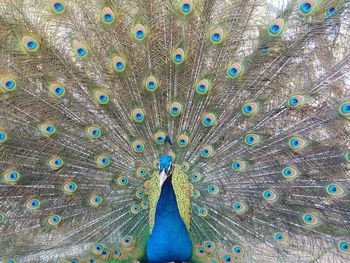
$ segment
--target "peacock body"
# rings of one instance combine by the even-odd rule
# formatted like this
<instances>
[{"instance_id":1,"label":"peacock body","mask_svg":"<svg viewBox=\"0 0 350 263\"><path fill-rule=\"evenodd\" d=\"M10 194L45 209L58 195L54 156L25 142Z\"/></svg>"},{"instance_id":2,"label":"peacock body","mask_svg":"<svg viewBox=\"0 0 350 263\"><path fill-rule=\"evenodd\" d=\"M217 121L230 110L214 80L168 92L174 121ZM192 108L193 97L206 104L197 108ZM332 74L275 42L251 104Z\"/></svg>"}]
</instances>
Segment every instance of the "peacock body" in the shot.
<instances>
[{"instance_id":1,"label":"peacock body","mask_svg":"<svg viewBox=\"0 0 350 263\"><path fill-rule=\"evenodd\" d=\"M33 262L144 262L149 263L182 262L350 262L350 201L349 197L350 133L350 3L346 0L160 0L0 0L0 261L8 263Z\"/></svg>"}]
</instances>

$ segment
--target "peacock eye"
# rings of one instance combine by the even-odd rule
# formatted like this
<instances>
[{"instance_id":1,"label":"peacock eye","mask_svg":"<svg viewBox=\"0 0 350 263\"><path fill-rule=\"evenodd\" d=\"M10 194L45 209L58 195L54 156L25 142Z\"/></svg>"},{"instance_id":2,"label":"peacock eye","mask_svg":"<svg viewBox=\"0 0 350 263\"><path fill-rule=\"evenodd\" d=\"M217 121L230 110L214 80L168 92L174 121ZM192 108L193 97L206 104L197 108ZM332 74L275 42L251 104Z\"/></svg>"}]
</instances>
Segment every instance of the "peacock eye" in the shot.
<instances>
[{"instance_id":1,"label":"peacock eye","mask_svg":"<svg viewBox=\"0 0 350 263\"><path fill-rule=\"evenodd\" d=\"M126 67L126 63L123 58L119 56L114 56L116 57L113 57L112 61L113 67L116 73L122 73L124 72Z\"/></svg>"},{"instance_id":2,"label":"peacock eye","mask_svg":"<svg viewBox=\"0 0 350 263\"><path fill-rule=\"evenodd\" d=\"M239 63L233 63L235 64L231 64L227 70L227 72L226 72L229 78L233 79L238 78L242 71L242 65Z\"/></svg>"},{"instance_id":3,"label":"peacock eye","mask_svg":"<svg viewBox=\"0 0 350 263\"><path fill-rule=\"evenodd\" d=\"M139 213L140 211L141 210L139 205L135 203L133 204L132 204L130 208L130 212L135 215Z\"/></svg>"},{"instance_id":4,"label":"peacock eye","mask_svg":"<svg viewBox=\"0 0 350 263\"><path fill-rule=\"evenodd\" d=\"M240 215L244 214L247 210L248 209L246 204L242 201L236 201L233 205L233 212L236 214Z\"/></svg>"},{"instance_id":5,"label":"peacock eye","mask_svg":"<svg viewBox=\"0 0 350 263\"><path fill-rule=\"evenodd\" d=\"M336 8L333 6L329 7L326 11L326 15L329 16L333 15L336 11Z\"/></svg>"},{"instance_id":6,"label":"peacock eye","mask_svg":"<svg viewBox=\"0 0 350 263\"><path fill-rule=\"evenodd\" d=\"M245 103L242 107L242 111L245 116L249 117L255 114L258 110L258 104L254 102L247 102L249 103Z\"/></svg>"},{"instance_id":7,"label":"peacock eye","mask_svg":"<svg viewBox=\"0 0 350 263\"><path fill-rule=\"evenodd\" d=\"M137 24L133 29L133 35L135 39L136 40L141 41L145 39L146 35L146 31L145 27L141 24Z\"/></svg>"},{"instance_id":8,"label":"peacock eye","mask_svg":"<svg viewBox=\"0 0 350 263\"><path fill-rule=\"evenodd\" d=\"M32 199L28 201L26 206L27 206L28 209L34 210L39 208L41 204L39 200L37 199Z\"/></svg>"},{"instance_id":9,"label":"peacock eye","mask_svg":"<svg viewBox=\"0 0 350 263\"><path fill-rule=\"evenodd\" d=\"M140 153L144 152L144 144L143 142L139 140L135 140L132 144L132 150L136 153Z\"/></svg>"},{"instance_id":10,"label":"peacock eye","mask_svg":"<svg viewBox=\"0 0 350 263\"><path fill-rule=\"evenodd\" d=\"M192 11L192 0L182 0L182 2L181 0L179 4L180 6L180 10L183 15L189 15Z\"/></svg>"},{"instance_id":11,"label":"peacock eye","mask_svg":"<svg viewBox=\"0 0 350 263\"><path fill-rule=\"evenodd\" d=\"M224 258L224 262L233 262L233 257L230 255L225 255Z\"/></svg>"},{"instance_id":12,"label":"peacock eye","mask_svg":"<svg viewBox=\"0 0 350 263\"><path fill-rule=\"evenodd\" d=\"M217 119L215 115L212 113L205 113L207 114L203 115L202 120L202 125L205 127L210 127L214 125L215 124L216 124Z\"/></svg>"},{"instance_id":13,"label":"peacock eye","mask_svg":"<svg viewBox=\"0 0 350 263\"><path fill-rule=\"evenodd\" d=\"M36 52L39 48L39 42L35 39L32 37L28 36L24 36L22 39L22 44L23 44L26 51L29 52Z\"/></svg>"},{"instance_id":14,"label":"peacock eye","mask_svg":"<svg viewBox=\"0 0 350 263\"><path fill-rule=\"evenodd\" d=\"M268 31L271 36L275 37L281 34L282 31L284 27L284 20L282 19L276 19L270 23L268 27Z\"/></svg>"},{"instance_id":15,"label":"peacock eye","mask_svg":"<svg viewBox=\"0 0 350 263\"><path fill-rule=\"evenodd\" d=\"M63 2L64 1L60 1L56 0L55 1L51 0L51 8L54 13L58 14L62 14L65 10L65 6Z\"/></svg>"},{"instance_id":16,"label":"peacock eye","mask_svg":"<svg viewBox=\"0 0 350 263\"><path fill-rule=\"evenodd\" d=\"M52 83L49 87L49 91L51 96L55 98L62 98L65 94L66 91L64 86L58 83Z\"/></svg>"},{"instance_id":17,"label":"peacock eye","mask_svg":"<svg viewBox=\"0 0 350 263\"><path fill-rule=\"evenodd\" d=\"M103 201L103 198L101 196L97 195L92 195L89 200L89 204L94 207L96 207L100 206Z\"/></svg>"},{"instance_id":18,"label":"peacock eye","mask_svg":"<svg viewBox=\"0 0 350 263\"><path fill-rule=\"evenodd\" d=\"M310 228L315 227L321 224L321 222L318 214L317 211L310 211L303 214L302 219L305 225Z\"/></svg>"},{"instance_id":19,"label":"peacock eye","mask_svg":"<svg viewBox=\"0 0 350 263\"><path fill-rule=\"evenodd\" d=\"M114 14L112 9L108 7L106 7L102 9L101 14L101 19L103 23L109 25L113 23L115 19Z\"/></svg>"},{"instance_id":20,"label":"peacock eye","mask_svg":"<svg viewBox=\"0 0 350 263\"><path fill-rule=\"evenodd\" d=\"M223 41L224 36L224 32L222 28L218 26L213 28L212 28L210 32L210 40L213 45L218 45L222 43Z\"/></svg>"},{"instance_id":21,"label":"peacock eye","mask_svg":"<svg viewBox=\"0 0 350 263\"><path fill-rule=\"evenodd\" d=\"M252 146L257 144L261 141L261 137L259 135L251 133L250 133L245 136L244 141L248 146Z\"/></svg>"},{"instance_id":22,"label":"peacock eye","mask_svg":"<svg viewBox=\"0 0 350 263\"><path fill-rule=\"evenodd\" d=\"M202 95L207 94L209 90L211 87L211 81L208 79L205 78L201 80L196 84L195 90L197 94Z\"/></svg>"},{"instance_id":23,"label":"peacock eye","mask_svg":"<svg viewBox=\"0 0 350 263\"><path fill-rule=\"evenodd\" d=\"M177 145L182 148L188 146L189 142L190 144L190 140L189 136L188 136L185 134L181 134L177 139Z\"/></svg>"},{"instance_id":24,"label":"peacock eye","mask_svg":"<svg viewBox=\"0 0 350 263\"><path fill-rule=\"evenodd\" d=\"M220 190L218 186L214 184L210 184L207 188L207 192L212 195L216 195L218 194Z\"/></svg>"},{"instance_id":25,"label":"peacock eye","mask_svg":"<svg viewBox=\"0 0 350 263\"><path fill-rule=\"evenodd\" d=\"M53 215L49 217L48 222L50 225L54 226L58 225L61 221L61 217L58 215Z\"/></svg>"},{"instance_id":26,"label":"peacock eye","mask_svg":"<svg viewBox=\"0 0 350 263\"><path fill-rule=\"evenodd\" d=\"M137 123L141 123L143 122L145 117L145 113L144 113L143 109L139 108L137 108L132 111L132 120Z\"/></svg>"},{"instance_id":27,"label":"peacock eye","mask_svg":"<svg viewBox=\"0 0 350 263\"><path fill-rule=\"evenodd\" d=\"M16 80L11 78L9 78L3 77L5 78L0 78L0 89L4 90L6 92L10 92L14 90L15 90L16 86Z\"/></svg>"},{"instance_id":28,"label":"peacock eye","mask_svg":"<svg viewBox=\"0 0 350 263\"><path fill-rule=\"evenodd\" d=\"M185 60L185 53L184 49L180 48L175 49L172 53L172 60L175 65L181 65Z\"/></svg>"},{"instance_id":29,"label":"peacock eye","mask_svg":"<svg viewBox=\"0 0 350 263\"><path fill-rule=\"evenodd\" d=\"M349 242L345 241L342 241L338 243L338 249L343 253L347 255L350 255L350 247Z\"/></svg>"},{"instance_id":30,"label":"peacock eye","mask_svg":"<svg viewBox=\"0 0 350 263\"><path fill-rule=\"evenodd\" d=\"M169 113L172 117L176 117L180 116L183 110L183 105L179 102L175 102L171 103L168 107L168 111Z\"/></svg>"},{"instance_id":31,"label":"peacock eye","mask_svg":"<svg viewBox=\"0 0 350 263\"><path fill-rule=\"evenodd\" d=\"M119 176L116 181L119 186L126 186L128 184L128 180L126 176Z\"/></svg>"},{"instance_id":32,"label":"peacock eye","mask_svg":"<svg viewBox=\"0 0 350 263\"><path fill-rule=\"evenodd\" d=\"M102 168L108 167L110 164L110 157L106 155L99 155L101 156L97 156L96 160L99 167Z\"/></svg>"},{"instance_id":33,"label":"peacock eye","mask_svg":"<svg viewBox=\"0 0 350 263\"><path fill-rule=\"evenodd\" d=\"M307 15L311 14L314 9L316 6L316 0L310 0L306 1L303 1L299 6L299 8L303 15Z\"/></svg>"},{"instance_id":34,"label":"peacock eye","mask_svg":"<svg viewBox=\"0 0 350 263\"><path fill-rule=\"evenodd\" d=\"M275 191L271 189L272 190L265 190L262 194L263 197L266 202L267 200L267 202L272 204L272 203L276 202L278 197L276 192Z\"/></svg>"}]
</instances>

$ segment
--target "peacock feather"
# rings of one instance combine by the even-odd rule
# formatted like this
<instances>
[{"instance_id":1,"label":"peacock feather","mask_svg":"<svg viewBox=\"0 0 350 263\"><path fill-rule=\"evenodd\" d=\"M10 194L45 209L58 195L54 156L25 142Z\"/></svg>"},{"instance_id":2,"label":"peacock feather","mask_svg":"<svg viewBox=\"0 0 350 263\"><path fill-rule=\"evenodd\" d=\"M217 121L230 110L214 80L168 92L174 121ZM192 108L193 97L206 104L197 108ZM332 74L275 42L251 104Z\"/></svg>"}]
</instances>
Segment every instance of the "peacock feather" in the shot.
<instances>
[{"instance_id":1,"label":"peacock feather","mask_svg":"<svg viewBox=\"0 0 350 263\"><path fill-rule=\"evenodd\" d=\"M104 262L155 263L178 262L210 263L237 262L349 262L350 258L350 73L350 2L346 0L79 0L0 0L0 263L47 262L94 263Z\"/></svg>"}]
</instances>

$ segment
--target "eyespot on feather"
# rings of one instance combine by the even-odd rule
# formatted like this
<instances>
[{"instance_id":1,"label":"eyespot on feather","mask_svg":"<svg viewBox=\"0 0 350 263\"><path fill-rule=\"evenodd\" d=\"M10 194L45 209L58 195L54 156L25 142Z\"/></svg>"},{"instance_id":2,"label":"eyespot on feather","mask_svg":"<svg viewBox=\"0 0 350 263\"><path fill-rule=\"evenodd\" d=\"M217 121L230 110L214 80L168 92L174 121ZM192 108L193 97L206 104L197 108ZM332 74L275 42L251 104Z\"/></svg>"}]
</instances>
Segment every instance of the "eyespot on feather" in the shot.
<instances>
[{"instance_id":1,"label":"eyespot on feather","mask_svg":"<svg viewBox=\"0 0 350 263\"><path fill-rule=\"evenodd\" d=\"M205 127L211 127L215 125L217 121L217 118L214 113L207 113L202 116L202 125Z\"/></svg>"},{"instance_id":2,"label":"eyespot on feather","mask_svg":"<svg viewBox=\"0 0 350 263\"><path fill-rule=\"evenodd\" d=\"M105 168L109 166L111 161L110 162L110 157L107 155L103 154L96 157L96 159L97 163L99 168Z\"/></svg>"},{"instance_id":3,"label":"eyespot on feather","mask_svg":"<svg viewBox=\"0 0 350 263\"><path fill-rule=\"evenodd\" d=\"M306 142L302 137L298 136L294 136L290 138L288 142L289 149L295 152L301 151L303 149L307 146Z\"/></svg>"},{"instance_id":4,"label":"eyespot on feather","mask_svg":"<svg viewBox=\"0 0 350 263\"><path fill-rule=\"evenodd\" d=\"M146 168L143 166L139 166L136 170L136 175L139 177L144 177L146 174Z\"/></svg>"},{"instance_id":5,"label":"eyespot on feather","mask_svg":"<svg viewBox=\"0 0 350 263\"><path fill-rule=\"evenodd\" d=\"M219 45L223 42L224 38L225 37L223 28L219 26L214 26L216 27L212 27L210 31L210 40L213 45Z\"/></svg>"},{"instance_id":6,"label":"eyespot on feather","mask_svg":"<svg viewBox=\"0 0 350 263\"><path fill-rule=\"evenodd\" d=\"M88 138L92 140L97 140L101 138L102 134L101 128L97 126L93 125L88 127L87 127L85 132Z\"/></svg>"},{"instance_id":7,"label":"eyespot on feather","mask_svg":"<svg viewBox=\"0 0 350 263\"><path fill-rule=\"evenodd\" d=\"M104 7L101 11L101 20L104 24L109 25L113 24L115 21L115 17L114 13L112 9L108 7Z\"/></svg>"},{"instance_id":8,"label":"eyespot on feather","mask_svg":"<svg viewBox=\"0 0 350 263\"><path fill-rule=\"evenodd\" d=\"M51 170L56 171L62 168L64 164L64 161L62 160L63 159L57 156L53 156L55 157L51 157L48 161L48 164L51 169Z\"/></svg>"},{"instance_id":9,"label":"eyespot on feather","mask_svg":"<svg viewBox=\"0 0 350 263\"><path fill-rule=\"evenodd\" d=\"M179 5L180 12L184 15L186 15L186 16L192 13L193 9L193 1L191 0L180 0L178 5Z\"/></svg>"},{"instance_id":10,"label":"eyespot on feather","mask_svg":"<svg viewBox=\"0 0 350 263\"><path fill-rule=\"evenodd\" d=\"M200 148L200 153L201 157L205 158L209 158L213 156L214 152L214 147L211 145L206 145L208 146L204 146L201 150Z\"/></svg>"},{"instance_id":11,"label":"eyespot on feather","mask_svg":"<svg viewBox=\"0 0 350 263\"><path fill-rule=\"evenodd\" d=\"M306 227L313 228L319 226L321 223L318 212L312 210L307 212L302 215L302 220Z\"/></svg>"},{"instance_id":12,"label":"eyespot on feather","mask_svg":"<svg viewBox=\"0 0 350 263\"><path fill-rule=\"evenodd\" d=\"M249 146L253 146L258 144L261 140L261 136L257 134L252 133L248 133L244 138L244 143Z\"/></svg>"},{"instance_id":13,"label":"eyespot on feather","mask_svg":"<svg viewBox=\"0 0 350 263\"><path fill-rule=\"evenodd\" d=\"M62 84L58 83L52 83L49 85L49 89L50 95L54 98L60 98L64 97L66 93L66 89Z\"/></svg>"},{"instance_id":14,"label":"eyespot on feather","mask_svg":"<svg viewBox=\"0 0 350 263\"><path fill-rule=\"evenodd\" d=\"M132 32L133 37L136 41L140 41L141 42L145 39L147 35L147 31L144 25L140 24L138 24L133 27Z\"/></svg>"},{"instance_id":15,"label":"eyespot on feather","mask_svg":"<svg viewBox=\"0 0 350 263\"><path fill-rule=\"evenodd\" d=\"M140 108L137 108L133 110L131 116L132 114L132 120L137 123L141 123L143 122L145 118L145 114L144 110Z\"/></svg>"},{"instance_id":16,"label":"eyespot on feather","mask_svg":"<svg viewBox=\"0 0 350 263\"><path fill-rule=\"evenodd\" d=\"M158 81L154 76L150 75L145 81L144 84L147 91L152 92L156 91L158 88Z\"/></svg>"},{"instance_id":17,"label":"eyespot on feather","mask_svg":"<svg viewBox=\"0 0 350 263\"><path fill-rule=\"evenodd\" d=\"M182 162L181 165L181 169L185 172L189 171L190 167L189 163L187 162Z\"/></svg>"},{"instance_id":18,"label":"eyespot on feather","mask_svg":"<svg viewBox=\"0 0 350 263\"><path fill-rule=\"evenodd\" d=\"M184 134L180 134L177 139L177 145L181 148L187 147L189 144L190 143L190 139L188 135Z\"/></svg>"},{"instance_id":19,"label":"eyespot on feather","mask_svg":"<svg viewBox=\"0 0 350 263\"><path fill-rule=\"evenodd\" d=\"M201 80L196 84L195 89L196 93L200 95L204 95L208 93L211 88L211 81L208 79L203 79Z\"/></svg>"},{"instance_id":20,"label":"eyespot on feather","mask_svg":"<svg viewBox=\"0 0 350 263\"><path fill-rule=\"evenodd\" d=\"M287 180L292 180L296 179L299 175L299 172L296 167L292 166L286 166L286 167L282 169L281 173L283 177Z\"/></svg>"},{"instance_id":21,"label":"eyespot on feather","mask_svg":"<svg viewBox=\"0 0 350 263\"><path fill-rule=\"evenodd\" d=\"M65 2L62 0L50 0L50 7L52 12L56 14L63 14L65 12L66 8Z\"/></svg>"},{"instance_id":22,"label":"eyespot on feather","mask_svg":"<svg viewBox=\"0 0 350 263\"><path fill-rule=\"evenodd\" d=\"M242 64L238 63L233 63L235 64L232 64L228 67L227 72L226 71L228 77L231 79L235 79L237 78L242 74L243 68Z\"/></svg>"},{"instance_id":23,"label":"eyespot on feather","mask_svg":"<svg viewBox=\"0 0 350 263\"><path fill-rule=\"evenodd\" d=\"M14 91L17 87L17 82L15 78L15 76L8 74L1 75L1 72L0 75L0 92L9 93Z\"/></svg>"},{"instance_id":24,"label":"eyespot on feather","mask_svg":"<svg viewBox=\"0 0 350 263\"><path fill-rule=\"evenodd\" d=\"M39 208L41 204L41 202L36 198L32 198L34 199L29 199L31 200L27 201L26 207L31 210L35 210Z\"/></svg>"},{"instance_id":25,"label":"eyespot on feather","mask_svg":"<svg viewBox=\"0 0 350 263\"><path fill-rule=\"evenodd\" d=\"M338 110L341 116L347 119L350 119L350 101L346 101L344 102L340 105L339 110Z\"/></svg>"},{"instance_id":26,"label":"eyespot on feather","mask_svg":"<svg viewBox=\"0 0 350 263\"><path fill-rule=\"evenodd\" d=\"M112 63L114 71L119 74L123 73L125 71L126 67L126 63L124 59L120 56L114 56L112 59Z\"/></svg>"},{"instance_id":27,"label":"eyespot on feather","mask_svg":"<svg viewBox=\"0 0 350 263\"><path fill-rule=\"evenodd\" d=\"M43 123L42 122L39 126L39 129L41 133L43 136L48 138L54 135L57 131L56 127L53 123L47 122Z\"/></svg>"},{"instance_id":28,"label":"eyespot on feather","mask_svg":"<svg viewBox=\"0 0 350 263\"><path fill-rule=\"evenodd\" d=\"M26 51L28 53L33 53L37 52L40 48L40 44L39 40L36 37L32 36L26 35L22 37L21 42L22 45L25 52Z\"/></svg>"},{"instance_id":29,"label":"eyespot on feather","mask_svg":"<svg viewBox=\"0 0 350 263\"><path fill-rule=\"evenodd\" d=\"M305 96L299 95L293 95L295 96L291 96L288 100L288 107L294 109L300 108L305 104L306 100Z\"/></svg>"},{"instance_id":30,"label":"eyespot on feather","mask_svg":"<svg viewBox=\"0 0 350 263\"><path fill-rule=\"evenodd\" d=\"M245 116L249 117L252 116L258 112L258 104L254 102L249 102L245 103L242 107L242 112Z\"/></svg>"},{"instance_id":31,"label":"eyespot on feather","mask_svg":"<svg viewBox=\"0 0 350 263\"><path fill-rule=\"evenodd\" d=\"M171 58L173 63L178 66L184 63L186 58L185 52L184 49L180 48L178 48L174 50L171 54Z\"/></svg>"},{"instance_id":32,"label":"eyespot on feather","mask_svg":"<svg viewBox=\"0 0 350 263\"><path fill-rule=\"evenodd\" d=\"M277 193L273 190L272 189L268 189L268 190L263 191L262 196L264 200L268 203L272 204L276 202L278 198L278 197Z\"/></svg>"},{"instance_id":33,"label":"eyespot on feather","mask_svg":"<svg viewBox=\"0 0 350 263\"><path fill-rule=\"evenodd\" d=\"M170 115L170 116L175 117L177 117L181 115L183 110L183 105L179 102L175 102L177 101L173 102L168 106L168 111Z\"/></svg>"},{"instance_id":34,"label":"eyespot on feather","mask_svg":"<svg viewBox=\"0 0 350 263\"><path fill-rule=\"evenodd\" d=\"M101 205L103 201L103 198L100 196L95 194L93 195L89 198L89 204L94 207L97 207Z\"/></svg>"},{"instance_id":35,"label":"eyespot on feather","mask_svg":"<svg viewBox=\"0 0 350 263\"><path fill-rule=\"evenodd\" d=\"M49 225L53 226L57 226L61 221L61 217L58 215L54 215L50 216L47 220L47 221L49 224Z\"/></svg>"},{"instance_id":36,"label":"eyespot on feather","mask_svg":"<svg viewBox=\"0 0 350 263\"><path fill-rule=\"evenodd\" d=\"M69 182L67 182L63 187L64 190L66 194L73 194L75 191L76 193L76 191L78 187L76 183L71 181Z\"/></svg>"},{"instance_id":37,"label":"eyespot on feather","mask_svg":"<svg viewBox=\"0 0 350 263\"><path fill-rule=\"evenodd\" d=\"M120 186L126 186L128 184L128 180L126 176L119 176L117 179L117 184Z\"/></svg>"},{"instance_id":38,"label":"eyespot on feather","mask_svg":"<svg viewBox=\"0 0 350 263\"><path fill-rule=\"evenodd\" d=\"M241 160L237 159L239 160L234 160L231 166L233 170L234 171L238 173L245 171L247 169L248 163L245 161Z\"/></svg>"},{"instance_id":39,"label":"eyespot on feather","mask_svg":"<svg viewBox=\"0 0 350 263\"><path fill-rule=\"evenodd\" d=\"M107 105L110 101L110 97L108 93L107 92L107 91L101 89L98 89L94 90L94 98L97 104L102 105Z\"/></svg>"},{"instance_id":40,"label":"eyespot on feather","mask_svg":"<svg viewBox=\"0 0 350 263\"><path fill-rule=\"evenodd\" d=\"M284 28L284 20L282 19L275 19L269 24L268 28L268 32L270 36L275 37L279 36L282 32Z\"/></svg>"},{"instance_id":41,"label":"eyespot on feather","mask_svg":"<svg viewBox=\"0 0 350 263\"><path fill-rule=\"evenodd\" d=\"M338 245L338 250L342 253L348 255L350 255L350 246L348 241L343 240L339 242Z\"/></svg>"},{"instance_id":42,"label":"eyespot on feather","mask_svg":"<svg viewBox=\"0 0 350 263\"><path fill-rule=\"evenodd\" d=\"M286 244L288 242L288 238L286 234L282 232L275 232L273 236L275 241L280 244Z\"/></svg>"},{"instance_id":43,"label":"eyespot on feather","mask_svg":"<svg viewBox=\"0 0 350 263\"><path fill-rule=\"evenodd\" d=\"M139 140L136 140L132 142L132 148L133 152L139 154L139 153L143 153L144 151L144 145L143 141Z\"/></svg>"},{"instance_id":44,"label":"eyespot on feather","mask_svg":"<svg viewBox=\"0 0 350 263\"><path fill-rule=\"evenodd\" d=\"M4 144L8 139L8 135L6 131L2 129L0 129L0 146L3 142Z\"/></svg>"},{"instance_id":45,"label":"eyespot on feather","mask_svg":"<svg viewBox=\"0 0 350 263\"><path fill-rule=\"evenodd\" d=\"M166 135L167 134L163 131L159 131L155 133L153 137L154 140L156 144L163 145L165 141Z\"/></svg>"},{"instance_id":46,"label":"eyespot on feather","mask_svg":"<svg viewBox=\"0 0 350 263\"><path fill-rule=\"evenodd\" d=\"M233 204L233 212L238 215L241 215L247 212L248 208L245 202L241 201L235 201Z\"/></svg>"},{"instance_id":47,"label":"eyespot on feather","mask_svg":"<svg viewBox=\"0 0 350 263\"><path fill-rule=\"evenodd\" d=\"M299 12L304 16L308 16L314 13L316 7L318 3L318 0L309 0L305 1L301 1L299 5Z\"/></svg>"},{"instance_id":48,"label":"eyespot on feather","mask_svg":"<svg viewBox=\"0 0 350 263\"><path fill-rule=\"evenodd\" d=\"M2 176L5 182L6 183L11 185L15 185L21 178L21 174L14 168L9 168L3 172Z\"/></svg>"}]
</instances>

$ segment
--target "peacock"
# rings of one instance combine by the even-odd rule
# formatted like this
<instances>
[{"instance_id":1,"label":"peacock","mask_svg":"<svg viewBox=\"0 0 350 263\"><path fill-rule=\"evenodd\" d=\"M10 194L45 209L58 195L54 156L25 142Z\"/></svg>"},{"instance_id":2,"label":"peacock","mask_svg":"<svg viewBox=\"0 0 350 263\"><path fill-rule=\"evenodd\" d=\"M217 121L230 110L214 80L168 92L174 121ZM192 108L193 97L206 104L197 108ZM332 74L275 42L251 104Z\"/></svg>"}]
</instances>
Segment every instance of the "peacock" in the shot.
<instances>
[{"instance_id":1,"label":"peacock","mask_svg":"<svg viewBox=\"0 0 350 263\"><path fill-rule=\"evenodd\" d=\"M102 262L145 263L322 262L350 262L350 0L4 0L0 0L0 262L7 263L35 262L96 263Z\"/></svg>"}]
</instances>

